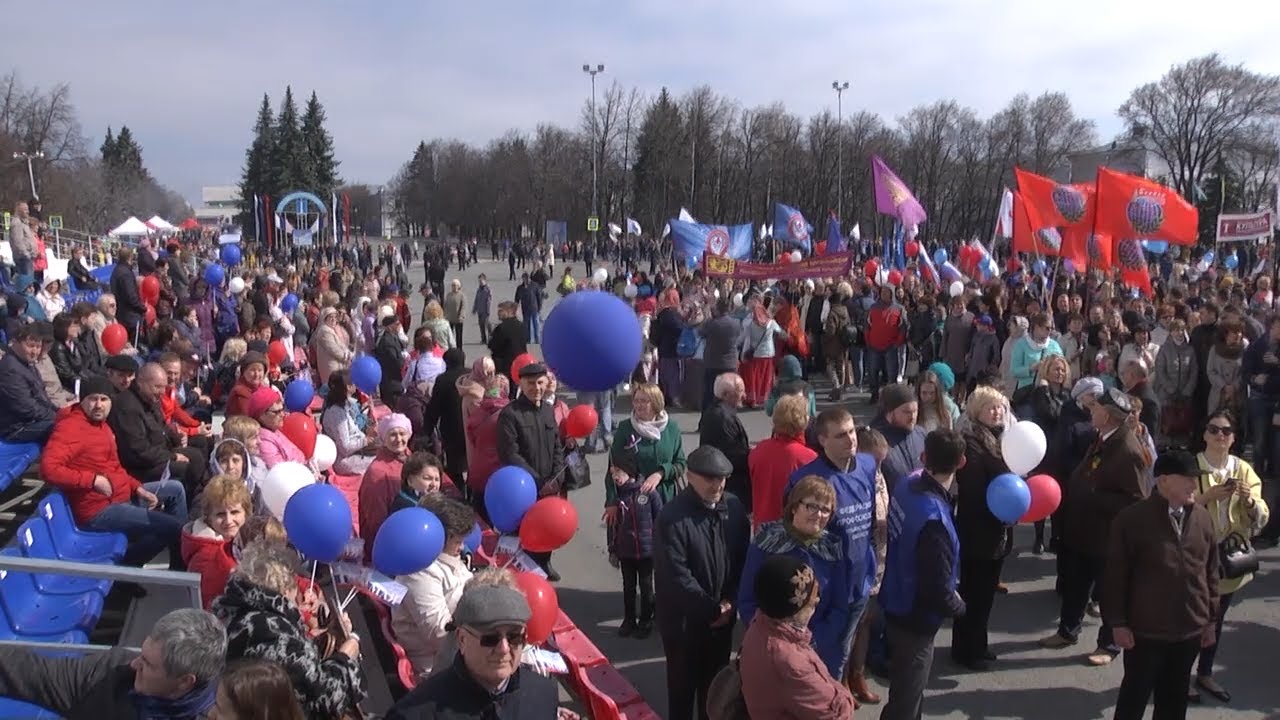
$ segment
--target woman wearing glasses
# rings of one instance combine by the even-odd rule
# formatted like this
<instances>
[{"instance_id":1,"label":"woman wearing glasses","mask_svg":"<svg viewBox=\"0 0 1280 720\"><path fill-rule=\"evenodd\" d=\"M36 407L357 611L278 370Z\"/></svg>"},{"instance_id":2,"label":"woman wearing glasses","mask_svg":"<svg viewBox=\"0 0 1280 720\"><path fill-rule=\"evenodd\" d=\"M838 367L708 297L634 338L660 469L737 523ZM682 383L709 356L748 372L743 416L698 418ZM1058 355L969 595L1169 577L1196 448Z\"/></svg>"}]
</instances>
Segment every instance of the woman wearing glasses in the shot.
<instances>
[{"instance_id":1,"label":"woman wearing glasses","mask_svg":"<svg viewBox=\"0 0 1280 720\"><path fill-rule=\"evenodd\" d=\"M738 609L744 625L750 626L759 604L755 592L755 576L768 557L775 555L795 556L812 568L817 578L821 598L808 623L816 650L832 677L842 677L846 649L842 642L848 622L850 582L848 566L843 560L841 537L827 530L836 508L836 491L826 479L814 475L801 478L787 495L781 520L765 523L760 528L748 549L739 588Z\"/></svg>"},{"instance_id":2,"label":"woman wearing glasses","mask_svg":"<svg viewBox=\"0 0 1280 720\"><path fill-rule=\"evenodd\" d=\"M1206 447L1198 456L1200 467L1211 472L1198 478L1197 502L1207 509L1213 521L1216 539L1220 543L1230 538L1246 541L1257 534L1268 522L1269 510L1263 498L1261 480L1249 463L1229 452L1236 439L1234 418L1228 411L1217 411L1208 418L1203 436ZM1231 577L1232 573L1224 566L1224 575L1218 585L1220 595L1216 625L1217 641L1200 651L1192 699L1199 700L1198 687L1224 703L1231 701L1231 694L1215 681L1212 675L1214 662L1222 632L1225 615L1237 591L1253 579L1253 573L1246 573Z\"/></svg>"}]
</instances>

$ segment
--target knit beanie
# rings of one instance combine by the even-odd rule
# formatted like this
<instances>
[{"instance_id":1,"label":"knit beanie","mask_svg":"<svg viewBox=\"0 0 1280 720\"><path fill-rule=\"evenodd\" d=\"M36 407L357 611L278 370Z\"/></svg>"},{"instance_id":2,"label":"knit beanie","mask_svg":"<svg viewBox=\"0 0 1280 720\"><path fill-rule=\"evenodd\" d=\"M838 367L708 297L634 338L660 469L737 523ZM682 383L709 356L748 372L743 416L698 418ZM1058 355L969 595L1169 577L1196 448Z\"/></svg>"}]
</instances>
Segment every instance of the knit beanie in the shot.
<instances>
[{"instance_id":1,"label":"knit beanie","mask_svg":"<svg viewBox=\"0 0 1280 720\"><path fill-rule=\"evenodd\" d=\"M773 554L764 560L754 580L754 591L759 610L772 619L781 620L795 616L808 602L817 580L812 569L800 558L790 555Z\"/></svg>"},{"instance_id":2,"label":"knit beanie","mask_svg":"<svg viewBox=\"0 0 1280 720\"><path fill-rule=\"evenodd\" d=\"M79 396L82 400L92 395L105 395L111 398L115 393L115 387L104 377L90 375L80 380Z\"/></svg>"},{"instance_id":3,"label":"knit beanie","mask_svg":"<svg viewBox=\"0 0 1280 720\"><path fill-rule=\"evenodd\" d=\"M281 398L280 394L273 386L265 385L255 390L251 395L247 407L247 415L252 418L257 419L276 402Z\"/></svg>"},{"instance_id":4,"label":"knit beanie","mask_svg":"<svg viewBox=\"0 0 1280 720\"><path fill-rule=\"evenodd\" d=\"M950 366L942 362L936 362L927 367L928 370L936 375L942 387L941 389L945 392L951 391L955 384L956 380L954 372Z\"/></svg>"},{"instance_id":5,"label":"knit beanie","mask_svg":"<svg viewBox=\"0 0 1280 720\"><path fill-rule=\"evenodd\" d=\"M916 401L916 397L912 388L904 383L896 383L885 387L880 391L880 414L886 414L905 404Z\"/></svg>"}]
</instances>

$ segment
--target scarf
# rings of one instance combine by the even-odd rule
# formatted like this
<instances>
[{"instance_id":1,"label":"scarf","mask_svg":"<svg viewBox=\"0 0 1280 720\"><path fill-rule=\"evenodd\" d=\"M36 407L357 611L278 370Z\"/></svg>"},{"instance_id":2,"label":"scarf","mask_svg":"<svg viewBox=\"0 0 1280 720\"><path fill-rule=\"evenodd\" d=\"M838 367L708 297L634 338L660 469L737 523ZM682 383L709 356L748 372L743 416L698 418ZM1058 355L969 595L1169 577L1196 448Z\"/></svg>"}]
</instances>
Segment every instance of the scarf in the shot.
<instances>
[{"instance_id":1,"label":"scarf","mask_svg":"<svg viewBox=\"0 0 1280 720\"><path fill-rule=\"evenodd\" d=\"M202 716L215 704L217 687L217 682L209 682L195 687L187 694L179 698L171 699L139 694L133 690L128 691L134 706L139 720L194 720Z\"/></svg>"},{"instance_id":2,"label":"scarf","mask_svg":"<svg viewBox=\"0 0 1280 720\"><path fill-rule=\"evenodd\" d=\"M634 429L641 438L653 441L657 441L665 430L669 420L668 414L664 411L660 411L652 421L643 421L633 416L631 420Z\"/></svg>"},{"instance_id":3,"label":"scarf","mask_svg":"<svg viewBox=\"0 0 1280 720\"><path fill-rule=\"evenodd\" d=\"M1033 333L1027 332L1024 337L1030 348L1038 352L1043 352L1047 346L1050 338L1046 337L1044 341L1036 341L1033 336Z\"/></svg>"}]
</instances>

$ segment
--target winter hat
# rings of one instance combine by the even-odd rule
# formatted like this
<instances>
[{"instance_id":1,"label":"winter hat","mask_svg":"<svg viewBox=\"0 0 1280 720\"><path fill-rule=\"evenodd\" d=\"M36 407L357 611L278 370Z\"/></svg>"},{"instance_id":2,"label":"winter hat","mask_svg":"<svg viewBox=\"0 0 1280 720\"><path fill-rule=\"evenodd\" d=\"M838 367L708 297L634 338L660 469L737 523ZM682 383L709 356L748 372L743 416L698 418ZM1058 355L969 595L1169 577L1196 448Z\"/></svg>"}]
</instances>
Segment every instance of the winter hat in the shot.
<instances>
[{"instance_id":1,"label":"winter hat","mask_svg":"<svg viewBox=\"0 0 1280 720\"><path fill-rule=\"evenodd\" d=\"M880 393L880 414L886 414L895 410L901 406L917 400L915 393L911 387L904 383L895 383L882 389Z\"/></svg>"},{"instance_id":2,"label":"winter hat","mask_svg":"<svg viewBox=\"0 0 1280 720\"><path fill-rule=\"evenodd\" d=\"M1072 399L1078 401L1083 395L1088 394L1099 396L1104 392L1104 386L1101 380L1095 377L1085 377L1078 380L1072 388L1071 393Z\"/></svg>"},{"instance_id":3,"label":"winter hat","mask_svg":"<svg viewBox=\"0 0 1280 720\"><path fill-rule=\"evenodd\" d=\"M400 428L412 433L412 423L406 415L398 413L394 413L385 417L379 421L377 428L379 439L385 441L386 435L393 429Z\"/></svg>"},{"instance_id":4,"label":"winter hat","mask_svg":"<svg viewBox=\"0 0 1280 720\"><path fill-rule=\"evenodd\" d=\"M944 392L948 392L954 387L956 380L954 372L949 365L942 362L936 362L927 367L928 371L936 375L941 385Z\"/></svg>"},{"instance_id":5,"label":"winter hat","mask_svg":"<svg viewBox=\"0 0 1280 720\"><path fill-rule=\"evenodd\" d=\"M275 388L268 385L265 385L255 390L250 397L247 408L247 415L252 418L257 419L274 404L281 399L280 393Z\"/></svg>"},{"instance_id":6,"label":"winter hat","mask_svg":"<svg viewBox=\"0 0 1280 720\"><path fill-rule=\"evenodd\" d=\"M246 352L240 362L240 372L242 373L251 365L256 363L262 366L265 372L268 367L268 363L266 357L260 353L256 352Z\"/></svg>"},{"instance_id":7,"label":"winter hat","mask_svg":"<svg viewBox=\"0 0 1280 720\"><path fill-rule=\"evenodd\" d=\"M790 555L774 554L765 559L756 575L754 582L755 596L759 610L772 619L781 620L794 616L808 604L817 581L814 571L800 558Z\"/></svg>"},{"instance_id":8,"label":"winter hat","mask_svg":"<svg viewBox=\"0 0 1280 720\"><path fill-rule=\"evenodd\" d=\"M978 317L975 321L977 325L989 327L994 327L994 321L990 315L985 314Z\"/></svg>"},{"instance_id":9,"label":"winter hat","mask_svg":"<svg viewBox=\"0 0 1280 720\"><path fill-rule=\"evenodd\" d=\"M115 387L105 377L97 376L88 376L80 380L79 395L81 400L92 395L105 395L109 397L113 396L115 392Z\"/></svg>"},{"instance_id":10,"label":"winter hat","mask_svg":"<svg viewBox=\"0 0 1280 720\"><path fill-rule=\"evenodd\" d=\"M446 627L447 631L462 627L484 629L506 625L526 625L531 615L529 604L525 594L513 587L482 585L465 588L449 623Z\"/></svg>"}]
</instances>

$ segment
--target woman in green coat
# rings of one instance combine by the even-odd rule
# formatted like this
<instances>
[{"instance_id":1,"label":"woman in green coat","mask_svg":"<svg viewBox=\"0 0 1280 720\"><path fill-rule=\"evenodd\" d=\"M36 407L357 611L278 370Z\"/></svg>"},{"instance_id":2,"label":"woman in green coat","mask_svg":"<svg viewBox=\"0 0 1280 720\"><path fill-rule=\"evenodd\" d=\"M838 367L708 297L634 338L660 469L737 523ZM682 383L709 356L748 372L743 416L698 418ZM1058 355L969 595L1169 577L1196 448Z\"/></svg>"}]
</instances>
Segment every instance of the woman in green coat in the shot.
<instances>
[{"instance_id":1,"label":"woman in green coat","mask_svg":"<svg viewBox=\"0 0 1280 720\"><path fill-rule=\"evenodd\" d=\"M642 494L656 488L664 501L670 501L676 493L676 480L685 472L686 460L683 450L681 430L676 422L671 421L665 409L665 398L656 384L635 384L632 393L632 417L621 422L614 434L611 456L630 449L636 455L639 475L642 479ZM613 482L606 482L606 514L617 504L616 489Z\"/></svg>"}]
</instances>

